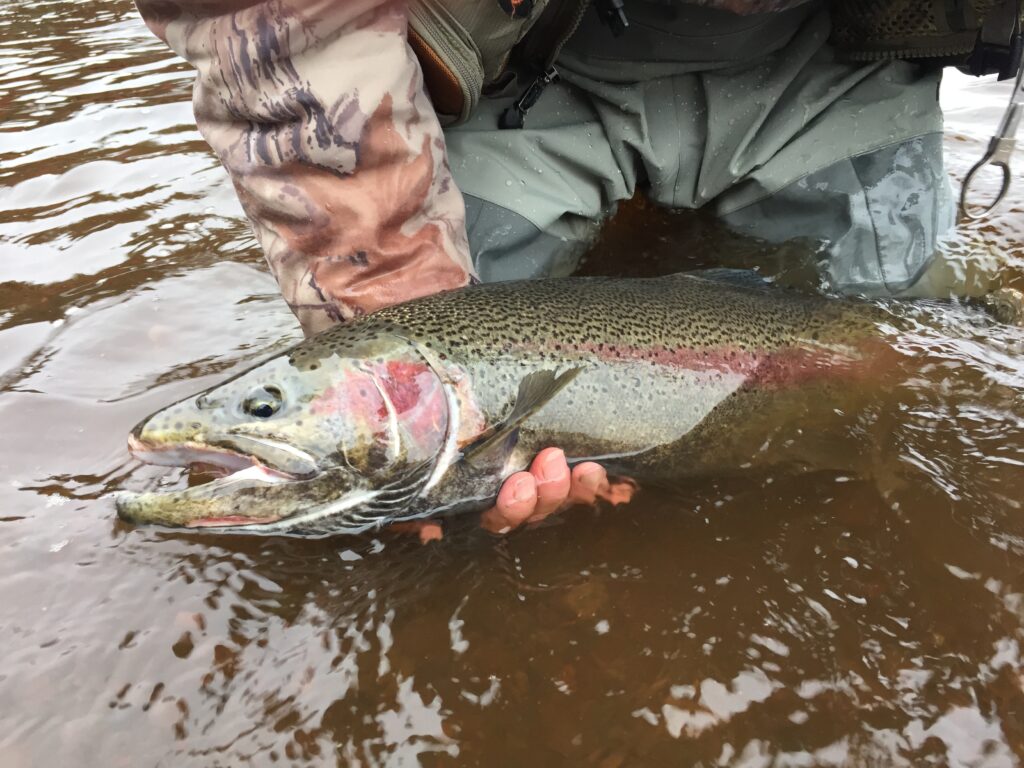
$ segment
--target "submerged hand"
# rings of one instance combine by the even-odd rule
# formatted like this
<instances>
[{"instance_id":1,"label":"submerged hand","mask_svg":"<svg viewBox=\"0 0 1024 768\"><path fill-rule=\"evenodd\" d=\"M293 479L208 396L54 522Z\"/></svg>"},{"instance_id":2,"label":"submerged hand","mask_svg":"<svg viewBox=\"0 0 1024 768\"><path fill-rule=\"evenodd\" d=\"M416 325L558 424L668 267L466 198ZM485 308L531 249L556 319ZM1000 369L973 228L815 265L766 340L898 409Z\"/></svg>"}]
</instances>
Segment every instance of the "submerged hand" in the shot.
<instances>
[{"instance_id":1,"label":"submerged hand","mask_svg":"<svg viewBox=\"0 0 1024 768\"><path fill-rule=\"evenodd\" d=\"M638 488L633 481L622 479L611 483L603 466L593 462L580 463L570 470L563 451L557 448L546 448L536 456L529 470L516 473L507 478L499 491L495 506L481 515L481 526L492 533L505 534L526 523L539 522L555 512L576 504L593 505L600 499L615 504L627 503ZM392 524L392 530L418 534L422 543L442 539L442 529L439 521L425 520Z\"/></svg>"},{"instance_id":2,"label":"submerged hand","mask_svg":"<svg viewBox=\"0 0 1024 768\"><path fill-rule=\"evenodd\" d=\"M610 483L605 469L597 463L585 462L577 465L570 471L563 450L556 448L546 448L537 455L528 471L515 473L506 480L499 491L495 506L481 515L481 526L494 533L506 533L525 523L537 522L563 508L577 504L593 504L600 498L616 504L628 501L635 490L633 482Z\"/></svg>"}]
</instances>

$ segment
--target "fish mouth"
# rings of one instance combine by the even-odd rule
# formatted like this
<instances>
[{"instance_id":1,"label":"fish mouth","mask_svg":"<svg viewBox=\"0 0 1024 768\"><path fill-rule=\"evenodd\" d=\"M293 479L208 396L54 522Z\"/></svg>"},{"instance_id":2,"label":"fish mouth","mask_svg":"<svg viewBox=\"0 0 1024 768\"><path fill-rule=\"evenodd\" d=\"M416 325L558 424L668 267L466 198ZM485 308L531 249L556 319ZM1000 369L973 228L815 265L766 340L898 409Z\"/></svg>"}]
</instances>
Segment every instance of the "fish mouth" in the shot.
<instances>
[{"instance_id":1,"label":"fish mouth","mask_svg":"<svg viewBox=\"0 0 1024 768\"><path fill-rule=\"evenodd\" d=\"M152 464L203 468L204 474L210 474L207 468L212 466L221 474L208 482L191 485L184 489L117 494L114 499L118 517L133 524L156 525L177 528L214 530L218 533L328 535L338 532L356 533L380 525L380 516L361 511L372 506L379 493L347 467L309 467L314 458L302 450L267 438L244 437L241 445L258 447L261 453L237 450L205 435L201 441L149 441L134 433L129 440L130 450L135 457ZM285 470L275 460L283 449L288 455L287 461L305 471L301 474Z\"/></svg>"},{"instance_id":2,"label":"fish mouth","mask_svg":"<svg viewBox=\"0 0 1024 768\"><path fill-rule=\"evenodd\" d=\"M128 441L129 451L134 458L151 465L191 468L210 467L221 470L227 478L235 474L255 470L250 476L254 479L260 477L268 482L295 480L308 478L311 473L297 474L269 466L254 455L239 452L226 447L212 446L207 444L187 443L165 446L151 444L134 435L130 435Z\"/></svg>"},{"instance_id":3,"label":"fish mouth","mask_svg":"<svg viewBox=\"0 0 1024 768\"><path fill-rule=\"evenodd\" d=\"M180 467L214 476L210 481L192 486L185 491L156 492L120 495L117 501L118 514L123 518L135 522L162 522L140 518L137 500L164 496L169 502L172 497L199 497L209 499L228 496L240 487L271 486L287 483L296 483L316 477L317 471L294 473L268 464L255 454L245 453L226 447L188 442L168 445L150 443L133 433L128 440L129 451L134 458L151 465ZM285 516L278 514L239 514L231 509L231 513L178 519L174 524L189 528L235 528L249 526L268 525L282 520ZM279 449L276 443L267 442L271 449Z\"/></svg>"}]
</instances>

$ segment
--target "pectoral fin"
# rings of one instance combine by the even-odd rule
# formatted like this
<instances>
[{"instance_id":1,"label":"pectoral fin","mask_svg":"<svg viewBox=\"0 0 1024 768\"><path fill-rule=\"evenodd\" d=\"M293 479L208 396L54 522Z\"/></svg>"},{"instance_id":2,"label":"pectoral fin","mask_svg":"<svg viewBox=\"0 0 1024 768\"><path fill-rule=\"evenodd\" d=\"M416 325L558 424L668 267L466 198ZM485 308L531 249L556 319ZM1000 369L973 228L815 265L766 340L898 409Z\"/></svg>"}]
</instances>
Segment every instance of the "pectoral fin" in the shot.
<instances>
[{"instance_id":1,"label":"pectoral fin","mask_svg":"<svg viewBox=\"0 0 1024 768\"><path fill-rule=\"evenodd\" d=\"M520 383L517 395L512 409L508 416L482 437L467 447L463 452L463 457L466 462L475 465L486 463L499 455L503 457L514 444L515 433L520 425L539 410L578 375L584 369L577 367L558 373L551 370L536 371L526 376Z\"/></svg>"}]
</instances>

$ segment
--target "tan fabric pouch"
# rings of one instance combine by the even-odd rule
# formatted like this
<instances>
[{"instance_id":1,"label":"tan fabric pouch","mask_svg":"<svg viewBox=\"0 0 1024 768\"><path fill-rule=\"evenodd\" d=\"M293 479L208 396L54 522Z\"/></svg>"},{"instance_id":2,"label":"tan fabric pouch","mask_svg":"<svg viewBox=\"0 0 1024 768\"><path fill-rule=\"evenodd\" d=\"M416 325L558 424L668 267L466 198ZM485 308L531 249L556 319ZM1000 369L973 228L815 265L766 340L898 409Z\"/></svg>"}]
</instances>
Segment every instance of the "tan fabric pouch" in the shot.
<instances>
[{"instance_id":1,"label":"tan fabric pouch","mask_svg":"<svg viewBox=\"0 0 1024 768\"><path fill-rule=\"evenodd\" d=\"M443 124L453 124L466 120L475 108L485 87L496 80L504 71L511 51L523 38L539 17L550 0L410 0L409 41L421 64L427 89Z\"/></svg>"}]
</instances>

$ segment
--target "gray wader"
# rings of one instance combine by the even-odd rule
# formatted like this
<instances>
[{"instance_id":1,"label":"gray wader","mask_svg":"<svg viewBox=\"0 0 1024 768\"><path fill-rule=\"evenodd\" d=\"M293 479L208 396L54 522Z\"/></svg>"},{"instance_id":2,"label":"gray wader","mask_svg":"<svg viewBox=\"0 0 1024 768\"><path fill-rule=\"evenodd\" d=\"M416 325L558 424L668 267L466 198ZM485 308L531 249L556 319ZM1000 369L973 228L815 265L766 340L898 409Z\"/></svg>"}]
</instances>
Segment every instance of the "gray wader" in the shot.
<instances>
[{"instance_id":1,"label":"gray wader","mask_svg":"<svg viewBox=\"0 0 1024 768\"><path fill-rule=\"evenodd\" d=\"M498 130L498 116L518 94L518 85L485 100L468 123L450 129L446 135L454 177L466 196L469 243L481 278L485 281L570 274L618 202L633 197L639 186L658 205L674 208L710 207L730 229L770 242L806 240L820 260L823 275L833 290L874 295L910 293L930 262L938 239L954 224L954 205L943 163L937 71L904 62L840 63L827 43L830 17L816 1L787 12L743 17L696 6L630 0L628 33L617 39L590 13L558 60L561 80L548 87L521 130Z\"/></svg>"}]
</instances>

